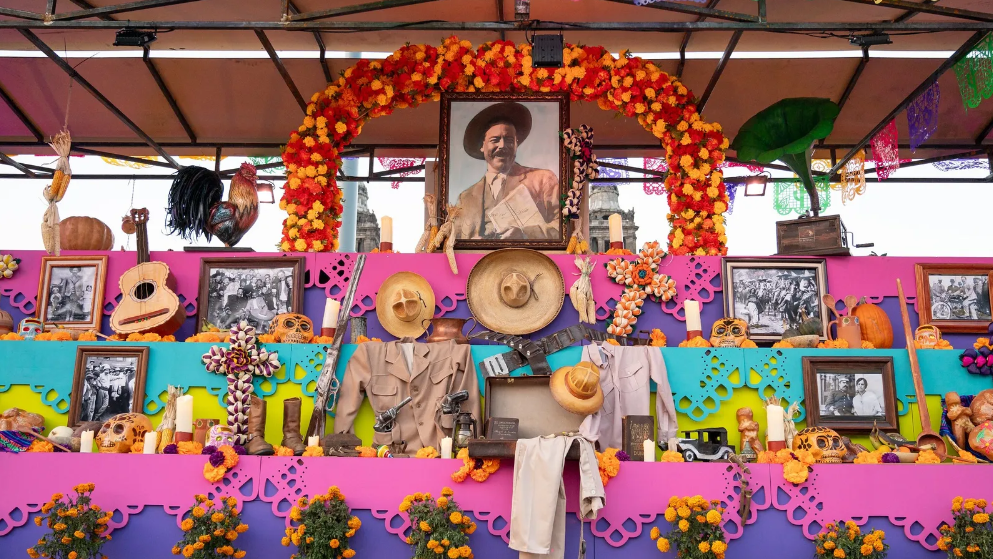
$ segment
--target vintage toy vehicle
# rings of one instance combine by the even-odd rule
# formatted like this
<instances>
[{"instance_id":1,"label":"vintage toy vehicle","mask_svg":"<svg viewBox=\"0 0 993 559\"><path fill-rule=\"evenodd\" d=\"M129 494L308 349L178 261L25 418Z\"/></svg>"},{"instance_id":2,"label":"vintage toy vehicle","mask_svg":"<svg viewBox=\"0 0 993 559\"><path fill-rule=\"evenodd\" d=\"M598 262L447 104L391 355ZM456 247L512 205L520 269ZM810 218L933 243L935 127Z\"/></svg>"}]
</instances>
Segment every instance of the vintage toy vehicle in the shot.
<instances>
[{"instance_id":1,"label":"vintage toy vehicle","mask_svg":"<svg viewBox=\"0 0 993 559\"><path fill-rule=\"evenodd\" d=\"M694 430L683 430L684 437L676 439L685 462L702 461L715 461L726 460L733 453L733 449L727 444L727 432L725 428L706 428ZM668 450L668 441L660 440L657 444L662 451Z\"/></svg>"}]
</instances>

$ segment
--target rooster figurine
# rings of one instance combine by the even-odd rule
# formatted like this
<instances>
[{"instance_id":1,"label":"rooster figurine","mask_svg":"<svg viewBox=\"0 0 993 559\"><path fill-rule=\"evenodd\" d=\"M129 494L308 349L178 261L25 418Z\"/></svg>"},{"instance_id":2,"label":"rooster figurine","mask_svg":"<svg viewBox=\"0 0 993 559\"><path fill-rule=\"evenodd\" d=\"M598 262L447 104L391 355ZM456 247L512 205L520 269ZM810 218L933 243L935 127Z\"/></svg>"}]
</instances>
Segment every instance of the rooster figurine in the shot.
<instances>
[{"instance_id":1,"label":"rooster figurine","mask_svg":"<svg viewBox=\"0 0 993 559\"><path fill-rule=\"evenodd\" d=\"M245 162L231 180L226 201L222 201L223 183L218 173L202 167L188 166L179 171L170 188L166 224L172 234L176 234L191 242L202 235L209 241L215 235L228 247L234 247L257 220L259 209L256 168L252 164Z\"/></svg>"}]
</instances>

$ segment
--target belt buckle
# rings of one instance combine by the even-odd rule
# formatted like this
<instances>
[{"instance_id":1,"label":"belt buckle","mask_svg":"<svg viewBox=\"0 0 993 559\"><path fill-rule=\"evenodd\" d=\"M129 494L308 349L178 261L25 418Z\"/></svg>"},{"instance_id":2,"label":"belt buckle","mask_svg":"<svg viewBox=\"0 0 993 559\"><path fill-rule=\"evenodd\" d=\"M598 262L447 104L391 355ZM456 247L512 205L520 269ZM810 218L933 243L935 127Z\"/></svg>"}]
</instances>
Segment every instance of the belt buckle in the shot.
<instances>
[{"instance_id":1,"label":"belt buckle","mask_svg":"<svg viewBox=\"0 0 993 559\"><path fill-rule=\"evenodd\" d=\"M502 354L496 354L481 360L480 363L484 370L484 376L491 376L495 377L504 376L509 376L510 372Z\"/></svg>"}]
</instances>

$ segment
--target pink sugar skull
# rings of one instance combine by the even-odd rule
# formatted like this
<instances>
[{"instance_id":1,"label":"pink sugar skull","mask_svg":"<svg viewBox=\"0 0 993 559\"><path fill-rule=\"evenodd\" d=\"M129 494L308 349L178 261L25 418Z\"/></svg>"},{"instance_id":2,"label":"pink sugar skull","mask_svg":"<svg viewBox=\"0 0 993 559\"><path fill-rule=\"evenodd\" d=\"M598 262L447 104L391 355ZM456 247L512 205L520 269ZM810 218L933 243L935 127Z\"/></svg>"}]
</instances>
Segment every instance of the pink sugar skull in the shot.
<instances>
[{"instance_id":1,"label":"pink sugar skull","mask_svg":"<svg viewBox=\"0 0 993 559\"><path fill-rule=\"evenodd\" d=\"M206 441L206 446L212 446L219 447L223 445L227 445L232 446L236 444L236 437L234 431L228 425L215 425L210 428Z\"/></svg>"}]
</instances>

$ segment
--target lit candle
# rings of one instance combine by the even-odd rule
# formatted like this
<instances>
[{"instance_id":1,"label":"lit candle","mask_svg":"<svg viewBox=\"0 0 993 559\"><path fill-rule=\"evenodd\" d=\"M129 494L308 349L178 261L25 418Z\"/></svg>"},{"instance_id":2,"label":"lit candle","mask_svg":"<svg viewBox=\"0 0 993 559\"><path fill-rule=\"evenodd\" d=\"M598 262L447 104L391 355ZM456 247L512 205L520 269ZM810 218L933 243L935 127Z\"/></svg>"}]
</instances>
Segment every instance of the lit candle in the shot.
<instances>
[{"instance_id":1,"label":"lit candle","mask_svg":"<svg viewBox=\"0 0 993 559\"><path fill-rule=\"evenodd\" d=\"M644 462L655 462L655 444L653 440L649 439L643 442Z\"/></svg>"},{"instance_id":2,"label":"lit candle","mask_svg":"<svg viewBox=\"0 0 993 559\"><path fill-rule=\"evenodd\" d=\"M623 243L622 222L622 216L617 213L609 215L608 219L609 233L609 241L612 243L619 242Z\"/></svg>"},{"instance_id":3,"label":"lit candle","mask_svg":"<svg viewBox=\"0 0 993 559\"><path fill-rule=\"evenodd\" d=\"M383 216L381 219L381 231L380 233L381 243L392 243L393 221L391 217L387 216Z\"/></svg>"},{"instance_id":4,"label":"lit candle","mask_svg":"<svg viewBox=\"0 0 993 559\"><path fill-rule=\"evenodd\" d=\"M440 447L440 454L441 458L452 458L453 440L451 437L445 437L441 440Z\"/></svg>"},{"instance_id":5,"label":"lit candle","mask_svg":"<svg viewBox=\"0 0 993 559\"><path fill-rule=\"evenodd\" d=\"M176 433L193 433L193 395L184 395L177 398Z\"/></svg>"},{"instance_id":6,"label":"lit candle","mask_svg":"<svg viewBox=\"0 0 993 559\"><path fill-rule=\"evenodd\" d=\"M92 453L93 449L94 431L90 430L86 430L81 433L80 442L80 453Z\"/></svg>"},{"instance_id":7,"label":"lit candle","mask_svg":"<svg viewBox=\"0 0 993 559\"><path fill-rule=\"evenodd\" d=\"M767 418L767 448L774 451L785 448L785 413L783 408L777 403L770 403L766 406Z\"/></svg>"},{"instance_id":8,"label":"lit candle","mask_svg":"<svg viewBox=\"0 0 993 559\"><path fill-rule=\"evenodd\" d=\"M701 319L700 315L701 305L699 301L693 300L685 300L683 304L685 312L687 332L701 331Z\"/></svg>"},{"instance_id":9,"label":"lit candle","mask_svg":"<svg viewBox=\"0 0 993 559\"><path fill-rule=\"evenodd\" d=\"M326 302L322 326L324 328L336 328L337 326L340 310L340 303L336 299L328 298Z\"/></svg>"},{"instance_id":10,"label":"lit candle","mask_svg":"<svg viewBox=\"0 0 993 559\"><path fill-rule=\"evenodd\" d=\"M307 446L309 447L313 447L320 446L320 443L319 436L315 435L308 437L308 441Z\"/></svg>"},{"instance_id":11,"label":"lit candle","mask_svg":"<svg viewBox=\"0 0 993 559\"><path fill-rule=\"evenodd\" d=\"M145 432L144 439L143 454L155 454L157 445L157 432L153 431Z\"/></svg>"}]
</instances>

